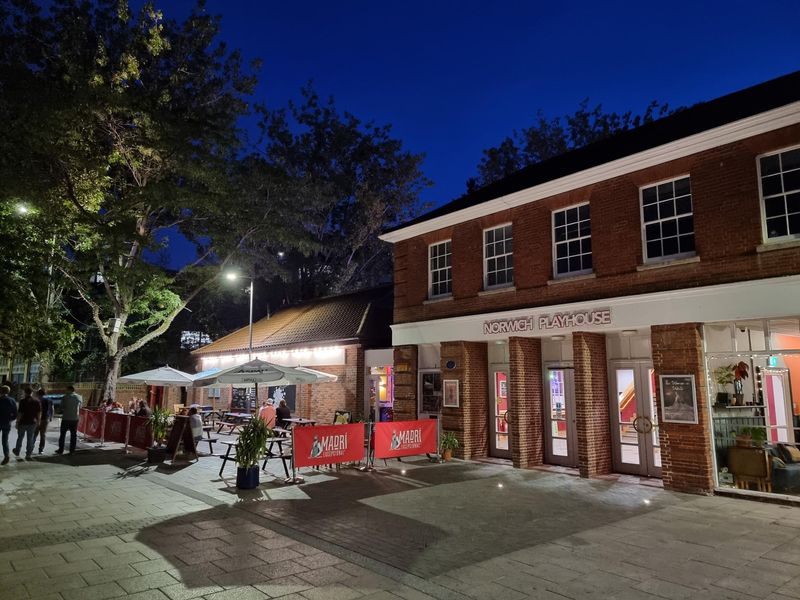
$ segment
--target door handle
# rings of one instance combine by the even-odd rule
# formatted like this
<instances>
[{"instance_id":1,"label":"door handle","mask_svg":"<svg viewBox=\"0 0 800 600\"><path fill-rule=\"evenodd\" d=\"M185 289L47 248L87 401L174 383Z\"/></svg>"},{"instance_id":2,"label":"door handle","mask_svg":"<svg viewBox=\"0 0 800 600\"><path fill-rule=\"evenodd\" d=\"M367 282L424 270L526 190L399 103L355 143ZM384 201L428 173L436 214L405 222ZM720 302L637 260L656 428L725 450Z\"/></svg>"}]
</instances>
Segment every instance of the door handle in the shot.
<instances>
[{"instance_id":1,"label":"door handle","mask_svg":"<svg viewBox=\"0 0 800 600\"><path fill-rule=\"evenodd\" d=\"M644 431L641 433L648 434L652 431L654 426L652 421L649 417L645 416L640 417L643 419L644 425Z\"/></svg>"},{"instance_id":2,"label":"door handle","mask_svg":"<svg viewBox=\"0 0 800 600\"><path fill-rule=\"evenodd\" d=\"M510 424L509 415L508 417L509 412L507 409L503 415L503 417L504 421L508 424Z\"/></svg>"},{"instance_id":3,"label":"door handle","mask_svg":"<svg viewBox=\"0 0 800 600\"><path fill-rule=\"evenodd\" d=\"M640 434L644 433L640 428L639 424L640 420L644 417L638 416L633 420L632 424L635 431L639 434Z\"/></svg>"}]
</instances>

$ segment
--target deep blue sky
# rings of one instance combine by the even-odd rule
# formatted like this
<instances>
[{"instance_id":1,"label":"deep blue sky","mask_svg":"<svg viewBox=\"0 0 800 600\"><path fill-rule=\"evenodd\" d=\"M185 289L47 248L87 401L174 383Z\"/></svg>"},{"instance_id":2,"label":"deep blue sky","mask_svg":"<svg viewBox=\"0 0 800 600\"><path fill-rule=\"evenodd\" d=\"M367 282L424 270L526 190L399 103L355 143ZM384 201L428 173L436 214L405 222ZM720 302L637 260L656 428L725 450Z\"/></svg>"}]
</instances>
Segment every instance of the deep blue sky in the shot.
<instances>
[{"instance_id":1,"label":"deep blue sky","mask_svg":"<svg viewBox=\"0 0 800 600\"><path fill-rule=\"evenodd\" d=\"M395 1L367 0L297 2L209 0L208 11L222 16L223 38L233 47L241 48L246 57L264 59L257 96L271 107L283 106L310 78L322 96L334 95L340 109L347 109L361 119L393 124L393 132L412 151L426 154L423 171L435 183L422 198L438 205L464 193L466 179L474 174L483 149L496 144L515 129L530 125L537 108L552 116L571 112L585 96L611 110L642 110L652 98L674 106L688 105L746 87L800 68L800 0L746 2L735 0L712 2L559 2L545 3L514 1ZM162 2L167 15L176 5Z\"/></svg>"}]
</instances>

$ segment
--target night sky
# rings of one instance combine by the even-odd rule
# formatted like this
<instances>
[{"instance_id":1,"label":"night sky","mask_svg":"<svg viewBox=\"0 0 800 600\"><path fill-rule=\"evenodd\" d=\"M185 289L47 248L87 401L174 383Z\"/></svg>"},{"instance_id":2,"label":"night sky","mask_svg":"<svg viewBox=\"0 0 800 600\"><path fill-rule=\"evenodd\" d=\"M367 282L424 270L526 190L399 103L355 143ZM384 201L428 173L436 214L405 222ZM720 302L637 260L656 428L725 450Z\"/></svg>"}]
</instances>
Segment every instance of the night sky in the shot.
<instances>
[{"instance_id":1,"label":"night sky","mask_svg":"<svg viewBox=\"0 0 800 600\"><path fill-rule=\"evenodd\" d=\"M800 1L645 3L637 2L405 1L274 2L208 0L208 11L222 16L223 38L233 47L241 48L247 58L259 57L264 60L257 97L272 107L283 106L310 79L322 96L334 95L340 109L347 109L361 119L393 124L393 132L412 151L426 154L424 173L435 185L424 192L423 199L437 205L463 194L467 178L474 175L483 149L496 144L515 129L530 125L538 108L550 117L572 112L585 97L609 110L642 112L651 99L679 106L706 100L800 69ZM160 3L166 13L180 18L173 3ZM181 263L179 252L170 262Z\"/></svg>"}]
</instances>

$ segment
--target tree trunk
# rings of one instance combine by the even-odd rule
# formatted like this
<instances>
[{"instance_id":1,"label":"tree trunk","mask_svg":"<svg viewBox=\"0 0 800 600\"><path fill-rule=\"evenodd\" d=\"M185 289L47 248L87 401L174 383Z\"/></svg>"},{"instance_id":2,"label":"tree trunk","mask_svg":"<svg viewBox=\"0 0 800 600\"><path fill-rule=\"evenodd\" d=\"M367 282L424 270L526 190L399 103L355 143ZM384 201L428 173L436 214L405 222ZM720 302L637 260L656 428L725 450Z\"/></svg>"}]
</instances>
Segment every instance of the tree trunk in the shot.
<instances>
[{"instance_id":1,"label":"tree trunk","mask_svg":"<svg viewBox=\"0 0 800 600\"><path fill-rule=\"evenodd\" d=\"M102 390L101 391L101 403L108 399L115 399L117 382L119 375L119 371L121 363L121 358L118 354L114 356L108 357L106 365L106 375Z\"/></svg>"}]
</instances>

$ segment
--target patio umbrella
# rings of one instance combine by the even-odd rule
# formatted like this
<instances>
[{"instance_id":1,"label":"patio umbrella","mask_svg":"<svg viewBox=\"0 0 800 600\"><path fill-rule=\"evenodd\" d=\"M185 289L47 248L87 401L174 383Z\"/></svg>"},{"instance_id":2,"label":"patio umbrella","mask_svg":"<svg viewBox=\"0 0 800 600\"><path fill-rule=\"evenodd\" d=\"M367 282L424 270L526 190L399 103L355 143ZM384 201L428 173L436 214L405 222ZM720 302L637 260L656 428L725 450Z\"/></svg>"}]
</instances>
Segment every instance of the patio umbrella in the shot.
<instances>
[{"instance_id":1,"label":"patio umbrella","mask_svg":"<svg viewBox=\"0 0 800 600\"><path fill-rule=\"evenodd\" d=\"M328 383L337 381L337 377L323 372L303 367L287 367L255 359L248 362L225 369L220 370L215 373L206 371L193 376L195 385L204 386L220 384L267 384L271 386L278 386L302 384Z\"/></svg>"},{"instance_id":2,"label":"patio umbrella","mask_svg":"<svg viewBox=\"0 0 800 600\"><path fill-rule=\"evenodd\" d=\"M175 386L192 386L194 379L193 375L173 368L168 366L165 366L142 372L127 375L120 377L118 381L122 383L144 383L149 385L164 386L172 385Z\"/></svg>"}]
</instances>

